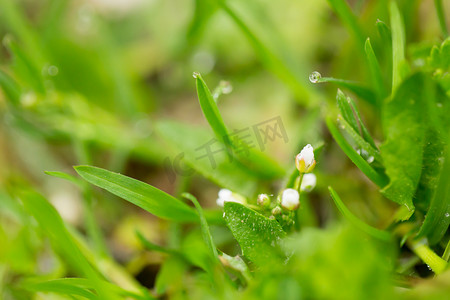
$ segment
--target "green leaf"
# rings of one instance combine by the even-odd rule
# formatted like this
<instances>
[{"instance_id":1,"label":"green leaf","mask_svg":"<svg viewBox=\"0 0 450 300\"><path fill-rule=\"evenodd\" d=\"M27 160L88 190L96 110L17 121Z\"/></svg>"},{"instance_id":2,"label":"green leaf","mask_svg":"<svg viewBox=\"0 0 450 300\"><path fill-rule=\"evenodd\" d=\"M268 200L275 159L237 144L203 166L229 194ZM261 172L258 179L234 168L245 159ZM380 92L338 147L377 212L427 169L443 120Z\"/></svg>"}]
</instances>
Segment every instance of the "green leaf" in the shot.
<instances>
[{"instance_id":1,"label":"green leaf","mask_svg":"<svg viewBox=\"0 0 450 300\"><path fill-rule=\"evenodd\" d=\"M204 215L203 210L197 199L192 195L188 193L183 193L182 196L187 199L191 201L195 206L197 210L200 220L201 229L203 238L207 246L211 256L214 260L218 260L218 253L209 229L209 226Z\"/></svg>"},{"instance_id":2,"label":"green leaf","mask_svg":"<svg viewBox=\"0 0 450 300\"><path fill-rule=\"evenodd\" d=\"M425 109L424 104L427 99L427 95L424 91L425 81L423 74L417 73L404 81L399 87L393 98L386 103L383 109L383 129L386 139L380 148L386 173L390 179L390 183L381 192L389 199L401 205L405 205L412 214L414 210L413 197L420 179L422 167L422 160L425 130L424 122Z\"/></svg>"},{"instance_id":3,"label":"green leaf","mask_svg":"<svg viewBox=\"0 0 450 300\"><path fill-rule=\"evenodd\" d=\"M345 139L334 124L330 118L327 118L326 121L327 126L331 134L340 147L353 163L373 182L381 188L385 186L388 182L388 180L384 174L380 174L369 165L366 160L359 155Z\"/></svg>"},{"instance_id":4,"label":"green leaf","mask_svg":"<svg viewBox=\"0 0 450 300\"><path fill-rule=\"evenodd\" d=\"M213 142L213 139L207 130L199 127L194 127L184 124L168 121L162 121L157 124L158 133L168 142L171 147L180 152L173 159L173 166L169 166L169 171L175 172L182 171L177 173L180 176L189 176L193 173L184 166L177 170L177 158L180 157L194 170L198 172L206 178L216 183L233 191L249 197L253 196L258 185L259 179L255 174L248 170L241 167L243 166L234 160L230 161L226 151L222 149L220 153L211 154L210 157L202 157L205 151L199 151L206 143ZM223 148L223 144L213 144L214 147ZM209 160L212 159L214 164Z\"/></svg>"},{"instance_id":5,"label":"green leaf","mask_svg":"<svg viewBox=\"0 0 450 300\"><path fill-rule=\"evenodd\" d=\"M247 151L242 151L242 146L237 145L232 135L229 134L227 129L221 116L216 103L208 87L199 73L195 73L198 98L204 115L214 132L217 139L225 145L229 155L237 158L242 163L251 170L253 170L262 177L269 179L279 178L284 175L285 171L278 165L278 163L268 157L261 152L253 148L249 147L243 142L244 146Z\"/></svg>"},{"instance_id":6,"label":"green leaf","mask_svg":"<svg viewBox=\"0 0 450 300\"><path fill-rule=\"evenodd\" d=\"M348 221L361 230L365 232L375 238L385 241L389 241L393 238L390 233L386 231L378 229L367 224L354 215L345 205L340 198L336 192L330 187L328 187L331 196L340 212L341 212Z\"/></svg>"},{"instance_id":7,"label":"green leaf","mask_svg":"<svg viewBox=\"0 0 450 300\"><path fill-rule=\"evenodd\" d=\"M51 176L69 181L77 185L78 186L82 187L83 185L82 186L83 181L82 181L78 178L66 173L57 171L45 171L44 173Z\"/></svg>"},{"instance_id":8,"label":"green leaf","mask_svg":"<svg viewBox=\"0 0 450 300\"><path fill-rule=\"evenodd\" d=\"M446 233L450 223L450 152L448 146L447 147L444 163L441 170L436 189L432 199L424 222L418 234L418 238L427 236L430 244L433 245L439 242Z\"/></svg>"},{"instance_id":9,"label":"green leaf","mask_svg":"<svg viewBox=\"0 0 450 300\"><path fill-rule=\"evenodd\" d=\"M279 248L279 241L286 235L278 221L269 219L251 209L244 206L238 203L232 202L226 202L224 208L224 217L229 228L241 247L243 255L258 265L261 266L267 265L272 262L276 263L280 261L282 257Z\"/></svg>"},{"instance_id":10,"label":"green leaf","mask_svg":"<svg viewBox=\"0 0 450 300\"><path fill-rule=\"evenodd\" d=\"M393 68L392 91L394 91L400 84L405 76L405 31L403 22L401 14L395 1L390 1L389 11L390 13L390 19L392 30L392 55Z\"/></svg>"},{"instance_id":11,"label":"green leaf","mask_svg":"<svg viewBox=\"0 0 450 300\"><path fill-rule=\"evenodd\" d=\"M329 77L323 77L319 79L320 84L321 83L326 83L324 82L334 83L338 85L339 87L346 88L351 91L357 96L366 101L372 105L376 106L377 104L377 96L375 92L371 89L357 82Z\"/></svg>"},{"instance_id":12,"label":"green leaf","mask_svg":"<svg viewBox=\"0 0 450 300\"><path fill-rule=\"evenodd\" d=\"M365 43L365 51L370 71L374 86L380 99L382 99L387 96L387 92L384 86L383 77L381 69L376 56L374 52L369 38L368 37Z\"/></svg>"},{"instance_id":13,"label":"green leaf","mask_svg":"<svg viewBox=\"0 0 450 300\"><path fill-rule=\"evenodd\" d=\"M21 191L20 197L26 210L36 219L42 229L49 238L54 248L60 251L62 255L65 259L77 273L87 277L93 283L95 288L99 294L100 298L111 299L117 299L117 295L107 287L105 285L104 280L97 269L94 269L87 258L83 254L80 248L71 234L67 229L62 219L55 209L47 200L37 193L29 190Z\"/></svg>"},{"instance_id":14,"label":"green leaf","mask_svg":"<svg viewBox=\"0 0 450 300\"><path fill-rule=\"evenodd\" d=\"M152 186L145 183L129 177L100 168L89 166L76 166L75 169L81 177L90 183L106 190L117 196L122 198L161 218L174 221L183 222L194 222L198 221L198 214L191 208L179 200Z\"/></svg>"},{"instance_id":15,"label":"green leaf","mask_svg":"<svg viewBox=\"0 0 450 300\"><path fill-rule=\"evenodd\" d=\"M345 120L352 127L354 131L359 133L361 137L375 149L377 149L373 139L362 121L360 116L359 111L354 102L350 97L346 97L340 90L338 90L336 100L337 98L337 103L340 110Z\"/></svg>"}]
</instances>

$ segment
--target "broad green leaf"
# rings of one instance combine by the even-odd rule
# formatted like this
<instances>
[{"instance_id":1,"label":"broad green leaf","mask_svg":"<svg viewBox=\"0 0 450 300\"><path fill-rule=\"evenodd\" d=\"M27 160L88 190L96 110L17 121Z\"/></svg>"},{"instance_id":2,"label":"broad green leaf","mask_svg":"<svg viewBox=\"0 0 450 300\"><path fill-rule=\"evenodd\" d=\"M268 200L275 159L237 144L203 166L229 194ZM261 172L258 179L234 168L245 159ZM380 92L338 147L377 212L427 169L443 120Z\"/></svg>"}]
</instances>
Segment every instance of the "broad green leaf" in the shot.
<instances>
[{"instance_id":1,"label":"broad green leaf","mask_svg":"<svg viewBox=\"0 0 450 300\"><path fill-rule=\"evenodd\" d=\"M162 121L157 124L158 133L168 142L171 147L180 152L172 158L167 158L171 163L168 167L168 175L191 176L194 170L198 172L206 178L216 183L221 186L251 198L254 194L259 181L258 177L249 170L243 169L241 164L234 160L230 161L229 157L225 149L223 149L224 145L220 143L211 136L208 131L202 128L169 121ZM206 151L203 147L211 142L213 151L222 151L205 156ZM185 166L176 165L181 162L177 157L181 157L192 169L190 170Z\"/></svg>"},{"instance_id":2,"label":"broad green leaf","mask_svg":"<svg viewBox=\"0 0 450 300\"><path fill-rule=\"evenodd\" d=\"M385 186L388 182L388 180L384 174L379 173L370 166L365 159L360 156L345 139L339 131L338 129L330 118L327 118L326 121L327 126L331 134L340 147L353 163L373 182L381 188Z\"/></svg>"},{"instance_id":3,"label":"broad green leaf","mask_svg":"<svg viewBox=\"0 0 450 300\"><path fill-rule=\"evenodd\" d=\"M158 217L169 220L181 222L185 221L190 222L198 221L198 215L194 210L179 200L160 190L150 185L132 178L100 168L89 166L76 166L75 169L81 177L90 183L106 190L117 196L122 198Z\"/></svg>"},{"instance_id":4,"label":"broad green leaf","mask_svg":"<svg viewBox=\"0 0 450 300\"><path fill-rule=\"evenodd\" d=\"M331 196L340 212L341 212L348 221L361 230L365 232L375 238L385 241L389 241L393 238L390 233L386 231L378 229L369 225L361 220L357 217L347 208L338 195L331 187L328 187Z\"/></svg>"},{"instance_id":5,"label":"broad green leaf","mask_svg":"<svg viewBox=\"0 0 450 300\"><path fill-rule=\"evenodd\" d=\"M279 248L279 241L286 235L281 226L276 220L271 220L249 208L241 204L233 202L226 202L224 208L224 217L230 230L240 245L243 255L258 265L263 266L271 263L279 263L282 257Z\"/></svg>"},{"instance_id":6,"label":"broad green leaf","mask_svg":"<svg viewBox=\"0 0 450 300\"><path fill-rule=\"evenodd\" d=\"M392 30L392 52L393 71L392 87L393 93L400 84L405 76L405 30L404 25L401 14L395 1L390 1L389 11L390 13L390 19Z\"/></svg>"},{"instance_id":7,"label":"broad green leaf","mask_svg":"<svg viewBox=\"0 0 450 300\"><path fill-rule=\"evenodd\" d=\"M366 57L368 62L371 75L374 86L380 99L383 99L387 94L384 84L382 72L376 56L374 52L369 38L367 38L365 44L365 49Z\"/></svg>"},{"instance_id":8,"label":"broad green leaf","mask_svg":"<svg viewBox=\"0 0 450 300\"><path fill-rule=\"evenodd\" d=\"M389 184L381 191L387 198L401 205L405 205L412 214L414 210L413 198L421 175L425 127L423 123L425 112L424 101L427 101L427 95L424 91L425 81L423 74L418 73L409 77L400 85L392 98L387 102L383 108L383 130L386 139L380 148L380 150L386 172L390 180Z\"/></svg>"},{"instance_id":9,"label":"broad green leaf","mask_svg":"<svg viewBox=\"0 0 450 300\"><path fill-rule=\"evenodd\" d=\"M423 224L419 232L418 237L428 237L429 243L433 245L439 242L446 233L450 223L450 152L448 146L447 146L445 158L440 174L435 192L433 194L430 205Z\"/></svg>"},{"instance_id":10,"label":"broad green leaf","mask_svg":"<svg viewBox=\"0 0 450 300\"><path fill-rule=\"evenodd\" d=\"M236 144L226 127L218 109L217 105L209 89L200 74L195 73L198 98L204 115L216 135L216 138L224 144L230 156L234 156L249 169L253 170L262 177L270 179L278 178L284 175L284 171L278 164L278 163L268 157L261 152L253 148L249 147L246 148L247 151L242 151L240 146ZM244 147L246 146L244 142Z\"/></svg>"}]
</instances>

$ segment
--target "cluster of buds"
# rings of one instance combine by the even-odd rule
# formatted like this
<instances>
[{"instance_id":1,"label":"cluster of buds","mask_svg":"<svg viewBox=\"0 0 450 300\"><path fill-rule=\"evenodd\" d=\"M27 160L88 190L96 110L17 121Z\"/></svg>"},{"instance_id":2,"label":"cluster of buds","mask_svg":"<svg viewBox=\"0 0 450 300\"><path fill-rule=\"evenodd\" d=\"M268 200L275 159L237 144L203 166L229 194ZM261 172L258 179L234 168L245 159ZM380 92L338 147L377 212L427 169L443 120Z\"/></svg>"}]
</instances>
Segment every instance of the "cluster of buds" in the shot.
<instances>
[{"instance_id":1,"label":"cluster of buds","mask_svg":"<svg viewBox=\"0 0 450 300\"><path fill-rule=\"evenodd\" d=\"M316 184L316 176L311 173L314 169L316 164L313 147L308 143L295 158L295 164L300 174L297 178L295 188L288 188L283 190L280 196L278 196L276 201L272 201L271 196L273 195L263 194L259 194L257 198L258 208L268 213L270 212L270 218L282 220L286 224L293 224L294 222L295 211L299 209L300 205L300 192L309 192L313 190ZM240 195L233 192L227 189L221 189L218 194L217 205L222 206L223 207L226 202L237 202L246 205L246 199Z\"/></svg>"}]
</instances>

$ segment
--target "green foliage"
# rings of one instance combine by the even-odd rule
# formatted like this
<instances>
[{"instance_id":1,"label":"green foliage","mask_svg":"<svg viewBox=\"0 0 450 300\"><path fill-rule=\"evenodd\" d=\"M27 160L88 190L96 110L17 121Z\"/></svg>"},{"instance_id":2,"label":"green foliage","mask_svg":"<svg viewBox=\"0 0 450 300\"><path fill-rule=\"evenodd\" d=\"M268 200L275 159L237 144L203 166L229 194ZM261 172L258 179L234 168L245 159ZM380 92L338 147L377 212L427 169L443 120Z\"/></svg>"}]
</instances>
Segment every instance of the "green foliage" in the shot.
<instances>
[{"instance_id":1,"label":"green foliage","mask_svg":"<svg viewBox=\"0 0 450 300\"><path fill-rule=\"evenodd\" d=\"M238 203L229 202L225 203L224 212L224 218L228 226L238 242L241 248L243 255L259 266L266 266L282 262L282 257L279 249L278 249L280 241L285 235L285 233L277 221L269 219L262 215Z\"/></svg>"},{"instance_id":2,"label":"green foliage","mask_svg":"<svg viewBox=\"0 0 450 300\"><path fill-rule=\"evenodd\" d=\"M96 167L86 166L78 166L74 168L80 176L87 181L92 184L102 188L126 200L159 217L174 221L188 221L192 222L198 220L198 216L194 210L179 200L150 185L126 176Z\"/></svg>"}]
</instances>

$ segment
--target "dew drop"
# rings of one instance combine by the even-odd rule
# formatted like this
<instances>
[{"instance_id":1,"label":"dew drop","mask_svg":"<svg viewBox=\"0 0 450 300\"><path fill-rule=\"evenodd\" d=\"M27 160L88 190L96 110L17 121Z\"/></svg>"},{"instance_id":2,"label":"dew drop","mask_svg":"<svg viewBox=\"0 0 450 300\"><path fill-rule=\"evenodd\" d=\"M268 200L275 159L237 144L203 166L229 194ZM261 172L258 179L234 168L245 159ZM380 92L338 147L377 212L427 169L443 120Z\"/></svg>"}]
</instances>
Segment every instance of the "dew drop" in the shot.
<instances>
[{"instance_id":1,"label":"dew drop","mask_svg":"<svg viewBox=\"0 0 450 300\"><path fill-rule=\"evenodd\" d=\"M309 79L311 83L318 83L321 78L321 74L319 72L315 71L310 74Z\"/></svg>"},{"instance_id":2,"label":"dew drop","mask_svg":"<svg viewBox=\"0 0 450 300\"><path fill-rule=\"evenodd\" d=\"M193 72L193 78L197 79L200 75L200 73L198 72Z\"/></svg>"},{"instance_id":3,"label":"dew drop","mask_svg":"<svg viewBox=\"0 0 450 300\"><path fill-rule=\"evenodd\" d=\"M366 160L369 164L373 162L374 161L374 157L373 156L369 156Z\"/></svg>"},{"instance_id":4,"label":"dew drop","mask_svg":"<svg viewBox=\"0 0 450 300\"><path fill-rule=\"evenodd\" d=\"M436 104L438 108L442 108L443 106L443 104L439 102Z\"/></svg>"},{"instance_id":5,"label":"dew drop","mask_svg":"<svg viewBox=\"0 0 450 300\"><path fill-rule=\"evenodd\" d=\"M445 217L448 217L446 218L450 217L450 213L445 213Z\"/></svg>"}]
</instances>

